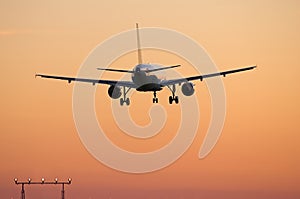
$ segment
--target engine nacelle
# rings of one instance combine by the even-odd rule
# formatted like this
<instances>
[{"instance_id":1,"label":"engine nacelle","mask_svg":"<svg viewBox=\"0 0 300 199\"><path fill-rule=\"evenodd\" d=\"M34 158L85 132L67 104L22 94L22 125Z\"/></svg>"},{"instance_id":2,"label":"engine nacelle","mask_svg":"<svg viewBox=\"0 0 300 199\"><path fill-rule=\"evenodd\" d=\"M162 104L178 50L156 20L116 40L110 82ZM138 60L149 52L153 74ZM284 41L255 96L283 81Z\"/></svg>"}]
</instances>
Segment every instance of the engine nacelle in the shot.
<instances>
[{"instance_id":1,"label":"engine nacelle","mask_svg":"<svg viewBox=\"0 0 300 199\"><path fill-rule=\"evenodd\" d=\"M189 82L185 83L181 86L182 93L186 96L190 96L194 94L194 91L193 84Z\"/></svg>"},{"instance_id":2,"label":"engine nacelle","mask_svg":"<svg viewBox=\"0 0 300 199\"><path fill-rule=\"evenodd\" d=\"M121 96L122 92L121 94L121 88L116 86L111 85L108 90L108 94L111 98L116 99L117 99Z\"/></svg>"}]
</instances>

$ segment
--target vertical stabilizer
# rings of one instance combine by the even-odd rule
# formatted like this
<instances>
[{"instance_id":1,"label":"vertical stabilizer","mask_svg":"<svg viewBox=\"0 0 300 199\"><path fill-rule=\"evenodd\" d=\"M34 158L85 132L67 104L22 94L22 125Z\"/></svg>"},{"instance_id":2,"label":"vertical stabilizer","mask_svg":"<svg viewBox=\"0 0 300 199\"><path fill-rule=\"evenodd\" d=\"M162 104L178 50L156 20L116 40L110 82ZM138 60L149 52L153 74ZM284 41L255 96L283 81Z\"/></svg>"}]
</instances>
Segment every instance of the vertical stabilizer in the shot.
<instances>
[{"instance_id":1,"label":"vertical stabilizer","mask_svg":"<svg viewBox=\"0 0 300 199\"><path fill-rule=\"evenodd\" d=\"M138 23L136 23L137 38L137 44L138 50L137 48L138 56L138 64L142 64L143 61L142 60L141 46L140 42L139 29Z\"/></svg>"}]
</instances>

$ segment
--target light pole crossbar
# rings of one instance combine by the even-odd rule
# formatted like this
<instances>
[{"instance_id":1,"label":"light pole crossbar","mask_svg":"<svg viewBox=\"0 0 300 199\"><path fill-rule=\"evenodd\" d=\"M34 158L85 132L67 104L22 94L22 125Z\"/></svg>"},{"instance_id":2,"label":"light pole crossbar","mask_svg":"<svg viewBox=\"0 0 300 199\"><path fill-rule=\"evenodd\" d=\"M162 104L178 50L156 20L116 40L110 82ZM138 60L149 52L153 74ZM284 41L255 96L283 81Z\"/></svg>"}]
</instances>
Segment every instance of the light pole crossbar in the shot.
<instances>
[{"instance_id":1,"label":"light pole crossbar","mask_svg":"<svg viewBox=\"0 0 300 199\"><path fill-rule=\"evenodd\" d=\"M21 199L25 199L25 190L24 185L33 185L40 184L38 185L49 184L58 185L58 184L62 185L61 196L62 199L64 199L65 191L64 189L65 185L70 185L72 181L72 179L70 178L66 181L60 181L56 178L55 177L54 181L45 181L44 177L43 179L42 177L41 181L31 181L30 177L27 181L18 181L17 177L16 179L15 177L14 181L16 185L22 184L21 195Z\"/></svg>"}]
</instances>

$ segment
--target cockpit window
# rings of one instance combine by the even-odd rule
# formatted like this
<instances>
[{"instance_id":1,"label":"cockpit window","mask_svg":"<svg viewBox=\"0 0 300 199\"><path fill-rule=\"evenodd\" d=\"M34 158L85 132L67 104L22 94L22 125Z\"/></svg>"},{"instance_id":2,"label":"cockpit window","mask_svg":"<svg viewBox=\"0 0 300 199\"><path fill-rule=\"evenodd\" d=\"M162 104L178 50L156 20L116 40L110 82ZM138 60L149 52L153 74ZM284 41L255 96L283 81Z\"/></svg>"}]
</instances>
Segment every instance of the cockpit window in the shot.
<instances>
[{"instance_id":1,"label":"cockpit window","mask_svg":"<svg viewBox=\"0 0 300 199\"><path fill-rule=\"evenodd\" d=\"M148 69L151 68L151 65L139 65L135 67L134 71L137 72L150 70Z\"/></svg>"}]
</instances>

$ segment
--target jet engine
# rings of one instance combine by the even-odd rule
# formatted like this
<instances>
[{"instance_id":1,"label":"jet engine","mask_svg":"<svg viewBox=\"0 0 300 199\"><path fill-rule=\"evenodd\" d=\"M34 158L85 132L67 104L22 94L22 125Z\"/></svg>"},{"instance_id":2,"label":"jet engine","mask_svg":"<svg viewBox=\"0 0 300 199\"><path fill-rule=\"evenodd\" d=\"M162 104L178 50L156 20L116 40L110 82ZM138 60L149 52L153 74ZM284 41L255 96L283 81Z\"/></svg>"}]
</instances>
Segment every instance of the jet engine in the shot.
<instances>
[{"instance_id":1,"label":"jet engine","mask_svg":"<svg viewBox=\"0 0 300 199\"><path fill-rule=\"evenodd\" d=\"M194 91L193 84L189 82L187 82L183 84L181 88L182 92L185 96L190 96L194 94Z\"/></svg>"},{"instance_id":2,"label":"jet engine","mask_svg":"<svg viewBox=\"0 0 300 199\"><path fill-rule=\"evenodd\" d=\"M111 85L108 90L108 94L111 98L116 99L117 99L121 96L122 92L121 94L121 88L113 85Z\"/></svg>"}]
</instances>

